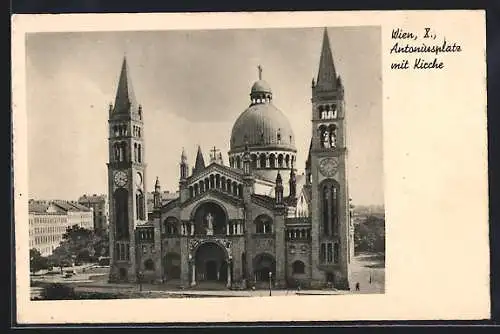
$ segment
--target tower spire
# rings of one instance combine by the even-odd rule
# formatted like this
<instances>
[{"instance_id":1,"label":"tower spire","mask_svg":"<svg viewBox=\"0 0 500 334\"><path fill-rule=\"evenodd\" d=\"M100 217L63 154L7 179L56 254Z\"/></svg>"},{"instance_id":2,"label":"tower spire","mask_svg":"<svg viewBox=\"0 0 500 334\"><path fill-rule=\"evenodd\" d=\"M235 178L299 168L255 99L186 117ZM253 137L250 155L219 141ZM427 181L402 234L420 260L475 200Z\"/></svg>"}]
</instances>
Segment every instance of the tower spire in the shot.
<instances>
[{"instance_id":1,"label":"tower spire","mask_svg":"<svg viewBox=\"0 0 500 334\"><path fill-rule=\"evenodd\" d=\"M121 68L117 91L116 94L114 107L114 111L122 113L122 112L127 113L133 110L138 110L138 105L132 86L130 75L130 71L128 67L126 56L124 56Z\"/></svg>"},{"instance_id":2,"label":"tower spire","mask_svg":"<svg viewBox=\"0 0 500 334\"><path fill-rule=\"evenodd\" d=\"M203 155L201 149L201 148L198 144L198 149L196 159L195 161L194 172L198 172L204 169L205 168L205 164Z\"/></svg>"},{"instance_id":3,"label":"tower spire","mask_svg":"<svg viewBox=\"0 0 500 334\"><path fill-rule=\"evenodd\" d=\"M161 189L160 182L158 177L157 175L154 188L153 199L154 208L157 209L161 207Z\"/></svg>"},{"instance_id":4,"label":"tower spire","mask_svg":"<svg viewBox=\"0 0 500 334\"><path fill-rule=\"evenodd\" d=\"M319 67L318 74L315 87L323 91L334 90L336 89L337 76L334 64L333 57L330 45L327 28L325 27L324 29L322 47Z\"/></svg>"},{"instance_id":5,"label":"tower spire","mask_svg":"<svg viewBox=\"0 0 500 334\"><path fill-rule=\"evenodd\" d=\"M260 64L257 66L258 70L258 76L259 80L262 80L262 73L263 69L261 65Z\"/></svg>"},{"instance_id":6,"label":"tower spire","mask_svg":"<svg viewBox=\"0 0 500 334\"><path fill-rule=\"evenodd\" d=\"M186 148L182 147L181 158L181 162L186 162L187 160L187 156L185 150L185 149Z\"/></svg>"},{"instance_id":7,"label":"tower spire","mask_svg":"<svg viewBox=\"0 0 500 334\"><path fill-rule=\"evenodd\" d=\"M158 190L158 192L160 188L161 189L159 178L157 175L155 183L155 190Z\"/></svg>"}]
</instances>

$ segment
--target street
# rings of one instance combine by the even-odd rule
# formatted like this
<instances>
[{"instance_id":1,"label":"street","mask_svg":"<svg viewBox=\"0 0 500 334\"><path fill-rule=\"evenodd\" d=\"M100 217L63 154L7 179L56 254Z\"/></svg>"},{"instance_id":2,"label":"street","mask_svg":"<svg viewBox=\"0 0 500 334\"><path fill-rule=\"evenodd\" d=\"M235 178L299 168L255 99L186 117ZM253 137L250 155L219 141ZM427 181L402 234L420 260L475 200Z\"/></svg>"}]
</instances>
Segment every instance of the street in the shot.
<instances>
[{"instance_id":1,"label":"street","mask_svg":"<svg viewBox=\"0 0 500 334\"><path fill-rule=\"evenodd\" d=\"M61 283L70 284L77 293L94 294L109 294L115 298L190 298L213 297L264 297L269 295L269 289L253 290L232 290L222 289L218 290L182 289L171 285L142 283L142 291L139 291L139 284L131 284L107 283L109 267L101 267L94 265L84 265L77 267L65 268L65 270L74 270L77 274L66 279L60 274L32 276L32 280L45 283ZM384 293L385 285L385 263L383 255L364 253L355 257L351 264L351 291L331 290L303 290L290 289L272 290L272 296L320 295L334 295L354 293ZM32 287L32 296L40 292L40 288ZM359 282L359 292L355 288L355 284Z\"/></svg>"}]
</instances>

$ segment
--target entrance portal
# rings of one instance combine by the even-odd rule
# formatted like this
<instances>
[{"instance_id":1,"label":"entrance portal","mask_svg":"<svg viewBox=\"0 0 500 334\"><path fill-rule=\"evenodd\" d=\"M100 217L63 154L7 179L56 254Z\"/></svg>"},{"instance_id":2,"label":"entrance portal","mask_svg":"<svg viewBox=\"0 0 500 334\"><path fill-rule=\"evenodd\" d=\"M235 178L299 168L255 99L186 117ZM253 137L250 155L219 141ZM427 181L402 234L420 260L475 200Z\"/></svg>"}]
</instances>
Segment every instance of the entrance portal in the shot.
<instances>
[{"instance_id":1,"label":"entrance portal","mask_svg":"<svg viewBox=\"0 0 500 334\"><path fill-rule=\"evenodd\" d=\"M274 280L275 278L276 266L274 258L269 254L262 253L258 255L254 258L254 277L256 281L265 282L269 282L269 273L271 273L271 279Z\"/></svg>"},{"instance_id":2,"label":"entrance portal","mask_svg":"<svg viewBox=\"0 0 500 334\"><path fill-rule=\"evenodd\" d=\"M180 279L181 275L181 258L179 254L177 253L167 253L165 257L164 258L164 272L163 276L164 280L179 279Z\"/></svg>"},{"instance_id":3,"label":"entrance portal","mask_svg":"<svg viewBox=\"0 0 500 334\"><path fill-rule=\"evenodd\" d=\"M230 266L228 266L227 255L226 251L220 245L215 242L206 242L199 246L199 247L196 251L192 268L191 267L192 273L191 284L198 284L204 282L217 282L221 284L228 285L230 284Z\"/></svg>"}]
</instances>

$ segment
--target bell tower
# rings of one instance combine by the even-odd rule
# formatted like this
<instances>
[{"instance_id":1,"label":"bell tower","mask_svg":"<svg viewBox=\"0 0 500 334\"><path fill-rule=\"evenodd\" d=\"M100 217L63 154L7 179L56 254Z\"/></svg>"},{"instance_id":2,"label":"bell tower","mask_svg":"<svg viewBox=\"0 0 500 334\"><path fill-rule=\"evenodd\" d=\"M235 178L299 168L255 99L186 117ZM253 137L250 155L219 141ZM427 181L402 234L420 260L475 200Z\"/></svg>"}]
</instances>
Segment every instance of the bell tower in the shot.
<instances>
[{"instance_id":1,"label":"bell tower","mask_svg":"<svg viewBox=\"0 0 500 334\"><path fill-rule=\"evenodd\" d=\"M312 240L312 280L315 285L333 284L337 289L349 289L349 266L351 258L351 243L349 229L349 199L347 181L347 147L345 137L345 115L344 88L340 77L336 73L327 30L325 27L317 79L312 81L312 137L307 168L310 173L312 196L311 210L312 226L311 236Z\"/></svg>"},{"instance_id":2,"label":"bell tower","mask_svg":"<svg viewBox=\"0 0 500 334\"><path fill-rule=\"evenodd\" d=\"M145 197L146 191L144 184L146 166L144 156L144 128L142 108L137 102L132 87L126 57L122 64L114 105L109 105L109 134L108 138L109 148L108 177L108 188L110 211L109 216L110 250L111 264L109 281L114 282L129 282L137 280L135 252L136 247L135 238L135 226L147 222L147 214Z\"/></svg>"}]
</instances>

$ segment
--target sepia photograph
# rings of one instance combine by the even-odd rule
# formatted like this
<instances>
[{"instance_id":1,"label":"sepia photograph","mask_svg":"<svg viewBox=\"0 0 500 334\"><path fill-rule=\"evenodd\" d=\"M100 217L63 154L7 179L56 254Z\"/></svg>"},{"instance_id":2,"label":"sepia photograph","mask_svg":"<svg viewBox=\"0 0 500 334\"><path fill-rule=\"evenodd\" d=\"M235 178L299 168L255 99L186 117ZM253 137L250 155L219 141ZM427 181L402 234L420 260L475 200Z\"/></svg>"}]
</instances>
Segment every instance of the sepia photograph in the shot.
<instances>
[{"instance_id":1,"label":"sepia photograph","mask_svg":"<svg viewBox=\"0 0 500 334\"><path fill-rule=\"evenodd\" d=\"M380 27L361 26L338 28L198 30L132 32L42 33L29 34L26 40L28 117L29 205L31 295L33 300L71 299L162 298L384 293L385 221L383 189L381 44Z\"/></svg>"},{"instance_id":2,"label":"sepia photograph","mask_svg":"<svg viewBox=\"0 0 500 334\"><path fill-rule=\"evenodd\" d=\"M443 320L487 320L490 310L485 34L485 14L481 11L345 11L328 12L17 15L12 20L12 58L15 268L15 310L18 324L159 324L314 321Z\"/></svg>"}]
</instances>

